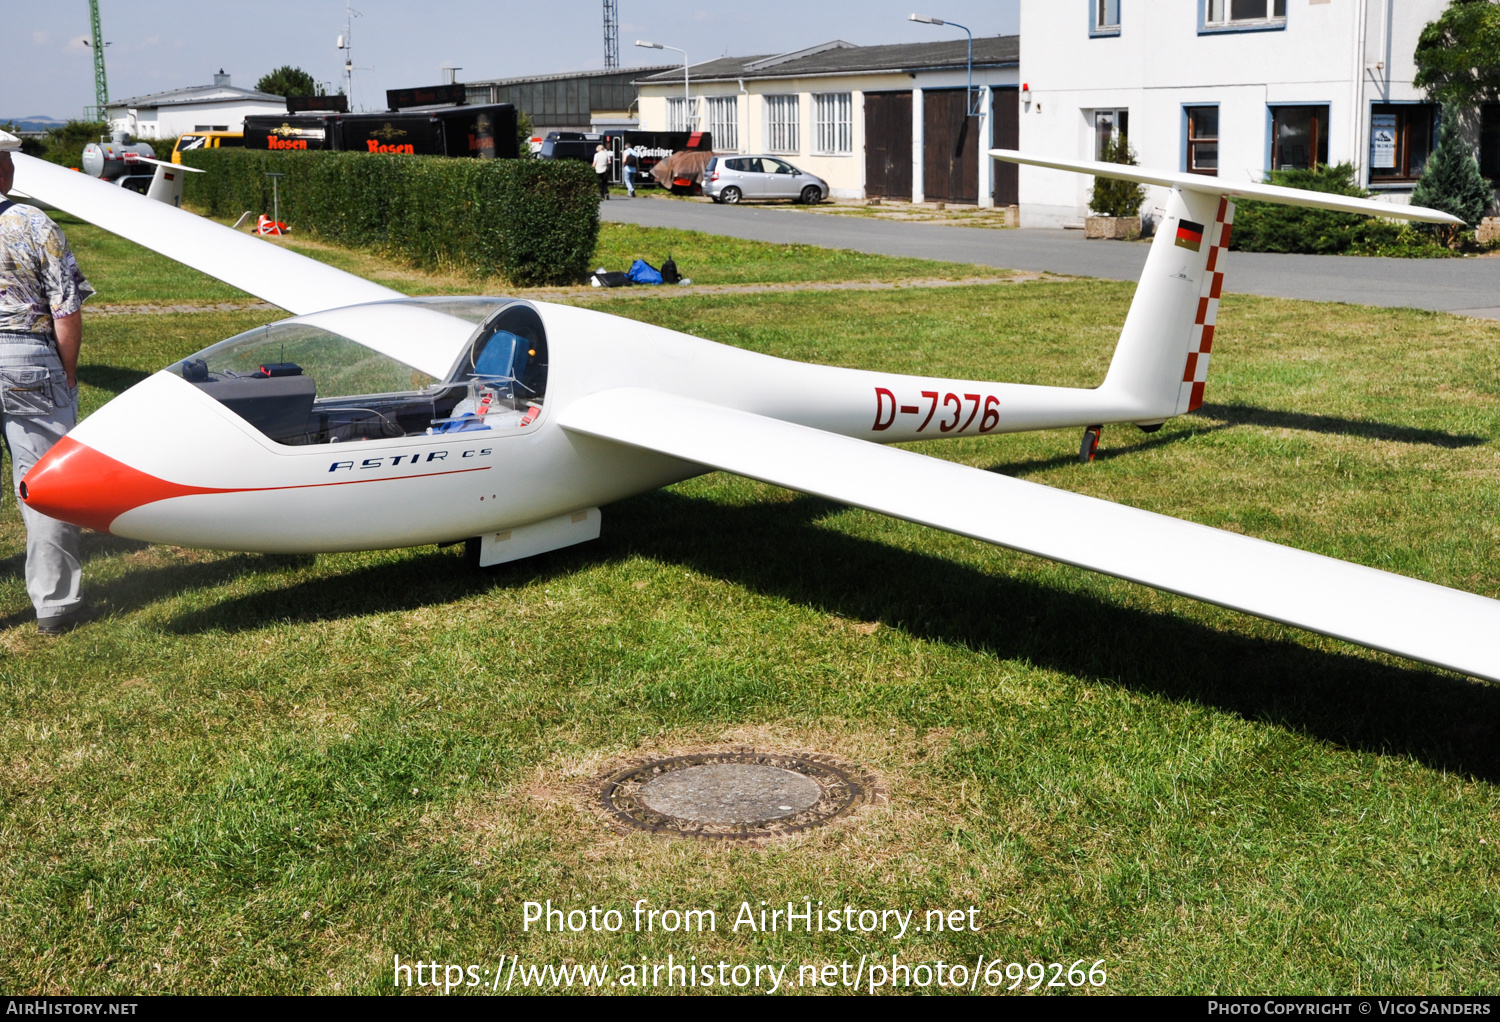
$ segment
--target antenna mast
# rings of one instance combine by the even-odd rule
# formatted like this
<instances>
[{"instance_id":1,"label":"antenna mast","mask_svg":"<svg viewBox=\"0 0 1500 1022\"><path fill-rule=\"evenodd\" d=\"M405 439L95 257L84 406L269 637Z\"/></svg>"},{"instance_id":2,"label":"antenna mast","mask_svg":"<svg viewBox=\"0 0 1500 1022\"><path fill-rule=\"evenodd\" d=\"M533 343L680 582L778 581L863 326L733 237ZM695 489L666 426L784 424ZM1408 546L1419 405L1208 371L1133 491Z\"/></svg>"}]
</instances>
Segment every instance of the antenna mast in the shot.
<instances>
[{"instance_id":1,"label":"antenna mast","mask_svg":"<svg viewBox=\"0 0 1500 1022\"><path fill-rule=\"evenodd\" d=\"M108 100L108 91L105 66L104 45L98 0L89 0L91 22L95 88L97 109L95 115L100 121L104 118Z\"/></svg>"},{"instance_id":2,"label":"antenna mast","mask_svg":"<svg viewBox=\"0 0 1500 1022\"><path fill-rule=\"evenodd\" d=\"M618 9L618 0L603 0L604 38L604 46L605 68L612 69L619 67Z\"/></svg>"},{"instance_id":3,"label":"antenna mast","mask_svg":"<svg viewBox=\"0 0 1500 1022\"><path fill-rule=\"evenodd\" d=\"M354 109L353 82L353 73L356 69L353 64L352 55L352 19L364 16L358 11L346 0L346 21L345 32L338 37L337 46L344 54L344 65L345 93L350 109Z\"/></svg>"}]
</instances>

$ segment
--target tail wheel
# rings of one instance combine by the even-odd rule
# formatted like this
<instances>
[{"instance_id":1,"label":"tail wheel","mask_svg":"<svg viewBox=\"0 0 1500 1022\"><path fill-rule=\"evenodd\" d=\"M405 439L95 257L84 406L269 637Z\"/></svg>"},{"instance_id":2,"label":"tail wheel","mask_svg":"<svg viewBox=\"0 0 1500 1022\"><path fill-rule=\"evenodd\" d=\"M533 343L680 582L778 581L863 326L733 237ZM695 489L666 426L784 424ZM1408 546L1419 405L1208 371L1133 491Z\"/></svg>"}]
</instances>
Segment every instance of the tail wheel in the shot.
<instances>
[{"instance_id":1,"label":"tail wheel","mask_svg":"<svg viewBox=\"0 0 1500 1022\"><path fill-rule=\"evenodd\" d=\"M742 196L741 190L733 186L730 186L723 189L721 193L721 199L723 203L730 204L738 204Z\"/></svg>"},{"instance_id":2,"label":"tail wheel","mask_svg":"<svg viewBox=\"0 0 1500 1022\"><path fill-rule=\"evenodd\" d=\"M1094 425L1086 428L1083 434L1079 452L1079 462L1088 463L1094 460L1097 452L1102 426Z\"/></svg>"}]
</instances>

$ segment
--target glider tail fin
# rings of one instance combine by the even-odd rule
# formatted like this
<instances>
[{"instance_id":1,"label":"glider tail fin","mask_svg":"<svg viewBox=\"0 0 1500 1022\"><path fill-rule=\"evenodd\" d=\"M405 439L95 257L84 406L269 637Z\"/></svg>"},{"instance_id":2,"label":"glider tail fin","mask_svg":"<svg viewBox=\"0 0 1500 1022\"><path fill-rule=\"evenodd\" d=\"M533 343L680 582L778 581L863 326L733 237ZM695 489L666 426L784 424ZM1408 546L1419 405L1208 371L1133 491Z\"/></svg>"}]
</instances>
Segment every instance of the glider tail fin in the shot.
<instances>
[{"instance_id":1,"label":"glider tail fin","mask_svg":"<svg viewBox=\"0 0 1500 1022\"><path fill-rule=\"evenodd\" d=\"M1229 242L1235 207L1224 195L1175 189L1171 192L1103 386L1123 393L1148 414L1140 421L1143 426L1195 409L1202 404L1224 275L1224 258Z\"/></svg>"}]
</instances>

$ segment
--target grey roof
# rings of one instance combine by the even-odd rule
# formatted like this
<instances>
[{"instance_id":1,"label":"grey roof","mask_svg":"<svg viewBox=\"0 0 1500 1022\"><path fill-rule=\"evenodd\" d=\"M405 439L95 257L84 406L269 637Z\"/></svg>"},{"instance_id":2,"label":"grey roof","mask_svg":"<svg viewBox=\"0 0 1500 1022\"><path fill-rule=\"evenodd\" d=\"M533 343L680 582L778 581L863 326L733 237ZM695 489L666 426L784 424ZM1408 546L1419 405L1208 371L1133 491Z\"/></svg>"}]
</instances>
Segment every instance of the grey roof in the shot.
<instances>
[{"instance_id":1,"label":"grey roof","mask_svg":"<svg viewBox=\"0 0 1500 1022\"><path fill-rule=\"evenodd\" d=\"M966 67L968 59L968 39L866 46L825 44L786 54L720 58L691 65L691 79L696 80L732 80L740 78L777 78L883 72L906 72ZM1020 36L977 37L973 41L973 61L975 66L995 67L1019 64ZM682 77L679 64L676 69L638 79L638 84L668 84Z\"/></svg>"},{"instance_id":2,"label":"grey roof","mask_svg":"<svg viewBox=\"0 0 1500 1022\"><path fill-rule=\"evenodd\" d=\"M242 102L248 100L272 102L285 105L285 97L231 86L210 84L183 88L133 97L109 100L105 107L155 107L175 105L227 102Z\"/></svg>"},{"instance_id":3,"label":"grey roof","mask_svg":"<svg viewBox=\"0 0 1500 1022\"><path fill-rule=\"evenodd\" d=\"M680 69L680 64L661 64L626 68L612 68L504 78L469 81L463 84L472 87L495 86L505 86L575 79L583 79L627 74L632 75L649 75L675 67Z\"/></svg>"}]
</instances>

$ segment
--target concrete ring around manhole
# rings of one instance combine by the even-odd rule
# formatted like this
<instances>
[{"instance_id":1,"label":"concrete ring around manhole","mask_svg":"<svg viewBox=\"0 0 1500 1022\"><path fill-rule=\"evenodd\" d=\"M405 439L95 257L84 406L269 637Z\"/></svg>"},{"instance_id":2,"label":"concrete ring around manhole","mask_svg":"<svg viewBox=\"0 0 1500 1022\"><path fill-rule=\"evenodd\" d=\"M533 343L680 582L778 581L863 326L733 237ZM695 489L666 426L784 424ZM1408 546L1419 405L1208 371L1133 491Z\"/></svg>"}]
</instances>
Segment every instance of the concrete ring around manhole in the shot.
<instances>
[{"instance_id":1,"label":"concrete ring around manhole","mask_svg":"<svg viewBox=\"0 0 1500 1022\"><path fill-rule=\"evenodd\" d=\"M821 754L767 752L750 749L732 749L681 755L638 763L607 776L599 790L601 806L619 828L667 835L733 840L744 840L786 834L818 826L853 811L873 797L874 779L857 767Z\"/></svg>"}]
</instances>

